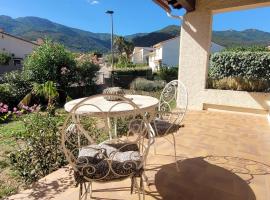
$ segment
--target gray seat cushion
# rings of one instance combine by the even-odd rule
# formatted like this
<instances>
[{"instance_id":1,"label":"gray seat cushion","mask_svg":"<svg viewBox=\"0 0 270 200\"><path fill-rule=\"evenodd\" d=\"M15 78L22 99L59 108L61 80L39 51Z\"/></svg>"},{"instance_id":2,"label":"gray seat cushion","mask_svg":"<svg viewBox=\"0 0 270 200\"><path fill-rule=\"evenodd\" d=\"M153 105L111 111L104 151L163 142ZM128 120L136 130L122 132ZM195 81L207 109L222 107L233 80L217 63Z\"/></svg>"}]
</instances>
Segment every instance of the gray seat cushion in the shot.
<instances>
[{"instance_id":1,"label":"gray seat cushion","mask_svg":"<svg viewBox=\"0 0 270 200\"><path fill-rule=\"evenodd\" d=\"M152 123L151 121L151 125L154 129L156 133L156 136L161 136L169 134L176 132L180 129L181 126L180 125L171 123L165 120L157 119L155 119Z\"/></svg>"},{"instance_id":2,"label":"gray seat cushion","mask_svg":"<svg viewBox=\"0 0 270 200\"><path fill-rule=\"evenodd\" d=\"M75 180L79 183L86 182L90 180L101 181L109 181L117 179L122 179L132 175L137 176L142 172L141 159L138 147L136 144L119 143L115 144L108 144L104 144L87 146L82 148L79 152L78 160L76 165L77 171L75 171Z\"/></svg>"}]
</instances>

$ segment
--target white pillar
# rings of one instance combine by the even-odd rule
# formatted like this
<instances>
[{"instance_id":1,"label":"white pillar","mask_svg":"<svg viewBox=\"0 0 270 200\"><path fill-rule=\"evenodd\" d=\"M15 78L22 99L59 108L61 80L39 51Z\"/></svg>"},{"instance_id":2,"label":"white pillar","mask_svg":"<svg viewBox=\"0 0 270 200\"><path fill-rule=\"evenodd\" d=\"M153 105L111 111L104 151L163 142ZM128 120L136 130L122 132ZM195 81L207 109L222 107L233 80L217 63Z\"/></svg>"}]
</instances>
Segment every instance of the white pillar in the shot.
<instances>
[{"instance_id":1,"label":"white pillar","mask_svg":"<svg viewBox=\"0 0 270 200\"><path fill-rule=\"evenodd\" d=\"M212 29L212 15L211 11L208 10L204 11L196 11L185 14L181 29L180 50L179 73L179 78L186 86L188 90L189 94L189 109L195 109L199 110L203 108L203 92L205 89L208 71L209 59L209 53L211 45Z\"/></svg>"}]
</instances>

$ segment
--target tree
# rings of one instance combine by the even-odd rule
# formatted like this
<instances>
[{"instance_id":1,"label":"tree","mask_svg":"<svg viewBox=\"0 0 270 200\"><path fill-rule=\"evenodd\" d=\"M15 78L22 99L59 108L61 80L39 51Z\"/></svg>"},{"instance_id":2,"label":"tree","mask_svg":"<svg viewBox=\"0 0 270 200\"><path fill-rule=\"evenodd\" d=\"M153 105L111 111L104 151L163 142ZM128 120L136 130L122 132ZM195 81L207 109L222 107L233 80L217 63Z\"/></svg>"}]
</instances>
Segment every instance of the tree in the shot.
<instances>
[{"instance_id":1,"label":"tree","mask_svg":"<svg viewBox=\"0 0 270 200\"><path fill-rule=\"evenodd\" d=\"M48 81L47 83L41 84L35 83L33 87L33 93L37 95L44 96L48 101L48 107L54 106L53 105L53 100L59 96L59 92L58 94L56 86L52 81Z\"/></svg>"},{"instance_id":2,"label":"tree","mask_svg":"<svg viewBox=\"0 0 270 200\"><path fill-rule=\"evenodd\" d=\"M39 47L28 57L24 63L24 67L23 70L27 77L31 82L35 82L41 84L43 84L49 81L56 83L58 88L63 91L75 81L74 79L76 71L76 64L75 59L72 53L68 51L62 45L53 42L47 39L44 44Z\"/></svg>"},{"instance_id":3,"label":"tree","mask_svg":"<svg viewBox=\"0 0 270 200\"><path fill-rule=\"evenodd\" d=\"M51 81L48 81L43 84L35 83L33 83L33 87L30 93L29 93L23 98L19 104L21 106L29 105L34 95L35 96L43 97L48 101L47 105L47 109L49 112L49 113L54 115L55 109L54 103L55 99L59 96L59 94L57 90L56 85L55 83Z\"/></svg>"},{"instance_id":4,"label":"tree","mask_svg":"<svg viewBox=\"0 0 270 200\"><path fill-rule=\"evenodd\" d=\"M116 37L115 41L114 43L115 47L120 55L123 55L125 52L125 56L126 55L128 59L131 54L132 54L134 47L133 43L126 41L125 38L120 36L121 37Z\"/></svg>"}]
</instances>

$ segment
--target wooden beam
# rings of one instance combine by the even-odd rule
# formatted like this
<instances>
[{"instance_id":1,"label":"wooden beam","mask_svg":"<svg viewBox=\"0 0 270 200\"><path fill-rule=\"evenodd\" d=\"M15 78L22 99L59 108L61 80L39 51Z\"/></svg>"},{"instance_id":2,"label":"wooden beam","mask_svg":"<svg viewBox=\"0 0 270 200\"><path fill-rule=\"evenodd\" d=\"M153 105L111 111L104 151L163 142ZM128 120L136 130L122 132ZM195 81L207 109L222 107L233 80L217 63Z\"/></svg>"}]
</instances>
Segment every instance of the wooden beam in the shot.
<instances>
[{"instance_id":1,"label":"wooden beam","mask_svg":"<svg viewBox=\"0 0 270 200\"><path fill-rule=\"evenodd\" d=\"M171 10L169 6L167 1L165 0L152 0L167 12L171 12Z\"/></svg>"}]
</instances>

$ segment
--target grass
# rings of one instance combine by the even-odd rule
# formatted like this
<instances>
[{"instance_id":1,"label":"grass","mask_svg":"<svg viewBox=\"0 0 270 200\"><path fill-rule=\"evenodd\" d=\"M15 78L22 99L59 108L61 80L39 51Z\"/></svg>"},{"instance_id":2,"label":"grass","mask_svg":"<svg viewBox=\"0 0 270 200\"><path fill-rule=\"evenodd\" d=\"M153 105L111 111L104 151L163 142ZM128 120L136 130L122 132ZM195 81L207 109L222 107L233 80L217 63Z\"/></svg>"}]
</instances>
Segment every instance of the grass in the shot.
<instances>
[{"instance_id":1,"label":"grass","mask_svg":"<svg viewBox=\"0 0 270 200\"><path fill-rule=\"evenodd\" d=\"M18 145L17 147L16 137L21 136L25 133L26 130L24 124L23 120L32 114L26 114L19 117L19 118L4 124L0 124L0 178L1 176L0 183L0 199L2 199L13 194L17 193L20 189L25 188L27 186L23 181L16 171L13 170L9 160L9 154L16 149L17 149ZM67 112L63 109L57 109L56 112L59 116L66 117Z\"/></svg>"},{"instance_id":2,"label":"grass","mask_svg":"<svg viewBox=\"0 0 270 200\"><path fill-rule=\"evenodd\" d=\"M22 186L22 182L15 172L11 170L11 168L9 160L9 155L16 147L16 136L23 134L25 130L24 125L21 118L15 121L12 121L8 123L0 125L0 147L1 145L0 152L0 174L1 178L0 183L0 199L6 196L8 196L17 192L20 187Z\"/></svg>"}]
</instances>

